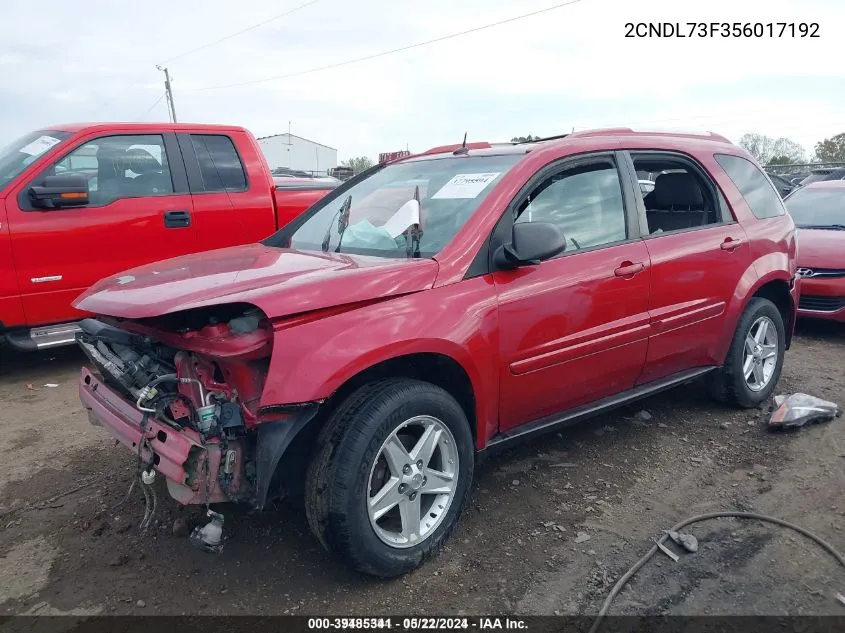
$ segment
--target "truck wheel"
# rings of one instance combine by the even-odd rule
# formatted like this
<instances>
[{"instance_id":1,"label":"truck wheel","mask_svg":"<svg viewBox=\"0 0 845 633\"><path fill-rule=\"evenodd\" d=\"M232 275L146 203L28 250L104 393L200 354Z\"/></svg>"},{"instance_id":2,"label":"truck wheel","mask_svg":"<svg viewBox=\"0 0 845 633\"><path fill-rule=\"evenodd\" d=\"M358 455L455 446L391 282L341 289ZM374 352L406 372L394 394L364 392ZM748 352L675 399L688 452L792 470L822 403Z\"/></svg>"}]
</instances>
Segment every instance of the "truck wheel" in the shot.
<instances>
[{"instance_id":1,"label":"truck wheel","mask_svg":"<svg viewBox=\"0 0 845 633\"><path fill-rule=\"evenodd\" d=\"M785 330L781 313L773 303L765 298L755 297L749 303L740 320L724 365L713 377L711 385L717 399L730 404L746 408L756 407L769 399L780 378L785 355Z\"/></svg>"},{"instance_id":2,"label":"truck wheel","mask_svg":"<svg viewBox=\"0 0 845 633\"><path fill-rule=\"evenodd\" d=\"M306 513L311 530L324 547L360 572L380 577L393 577L410 571L436 552L454 529L469 493L474 467L474 443L466 416L457 401L444 390L426 382L404 379L387 379L364 386L347 398L334 412L321 432L306 477Z\"/></svg>"}]
</instances>

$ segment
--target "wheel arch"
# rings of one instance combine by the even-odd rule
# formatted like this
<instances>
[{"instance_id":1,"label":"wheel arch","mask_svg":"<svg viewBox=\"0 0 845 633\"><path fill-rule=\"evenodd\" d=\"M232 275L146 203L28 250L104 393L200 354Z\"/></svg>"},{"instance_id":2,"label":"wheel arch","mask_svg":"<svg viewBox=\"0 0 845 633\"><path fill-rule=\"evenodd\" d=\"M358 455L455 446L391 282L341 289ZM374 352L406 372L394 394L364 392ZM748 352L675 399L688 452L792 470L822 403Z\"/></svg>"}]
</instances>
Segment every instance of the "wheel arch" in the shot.
<instances>
[{"instance_id":1,"label":"wheel arch","mask_svg":"<svg viewBox=\"0 0 845 633\"><path fill-rule=\"evenodd\" d=\"M442 388L456 400L466 416L475 445L474 450L478 446L480 433L479 428L479 411L475 387L468 371L454 356L441 352L424 351L402 354L384 358L346 376L327 398L320 403L316 414L298 430L290 443L277 459L274 485L297 497L303 493L305 471L313 453L318 435L340 404L360 387L385 378L405 378L425 381Z\"/></svg>"},{"instance_id":2,"label":"wheel arch","mask_svg":"<svg viewBox=\"0 0 845 633\"><path fill-rule=\"evenodd\" d=\"M762 263L758 261L753 265L749 266L741 278L732 300L726 308L727 316L724 323L724 330L714 357L720 365L727 357L732 341L741 318L753 298L758 297L766 298L775 304L783 318L786 335L785 348L789 349L795 324L797 304L795 282L786 270L780 267L770 267L767 273L759 275L757 271Z\"/></svg>"},{"instance_id":3,"label":"wheel arch","mask_svg":"<svg viewBox=\"0 0 845 633\"><path fill-rule=\"evenodd\" d=\"M746 301L746 306L753 298L758 297L768 299L776 306L782 317L785 331L785 348L789 349L791 345L795 323L796 313L796 306L790 290L790 281L779 277L774 277L757 285Z\"/></svg>"}]
</instances>

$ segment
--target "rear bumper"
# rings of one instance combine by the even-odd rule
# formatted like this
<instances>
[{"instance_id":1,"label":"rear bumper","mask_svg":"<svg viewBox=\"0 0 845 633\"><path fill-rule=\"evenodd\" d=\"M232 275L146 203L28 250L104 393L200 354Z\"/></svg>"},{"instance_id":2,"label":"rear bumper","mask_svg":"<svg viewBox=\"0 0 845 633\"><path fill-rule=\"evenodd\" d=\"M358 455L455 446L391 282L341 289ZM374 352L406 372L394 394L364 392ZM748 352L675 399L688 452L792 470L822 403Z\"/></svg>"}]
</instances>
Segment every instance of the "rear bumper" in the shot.
<instances>
[{"instance_id":1,"label":"rear bumper","mask_svg":"<svg viewBox=\"0 0 845 633\"><path fill-rule=\"evenodd\" d=\"M217 469L220 462L220 446L214 442L204 446L196 438L191 437L192 431L180 431L151 417L147 420L146 429L142 432L141 425L143 414L116 392L101 381L88 368L82 368L79 382L79 395L83 406L87 409L91 423L103 427L130 451L137 454L139 442L147 438L141 450L141 459L144 464L152 463L156 471L165 477L170 494L181 504L214 503L231 500L222 490L217 479ZM206 491L206 480L210 483ZM210 472L205 476L210 464Z\"/></svg>"}]
</instances>

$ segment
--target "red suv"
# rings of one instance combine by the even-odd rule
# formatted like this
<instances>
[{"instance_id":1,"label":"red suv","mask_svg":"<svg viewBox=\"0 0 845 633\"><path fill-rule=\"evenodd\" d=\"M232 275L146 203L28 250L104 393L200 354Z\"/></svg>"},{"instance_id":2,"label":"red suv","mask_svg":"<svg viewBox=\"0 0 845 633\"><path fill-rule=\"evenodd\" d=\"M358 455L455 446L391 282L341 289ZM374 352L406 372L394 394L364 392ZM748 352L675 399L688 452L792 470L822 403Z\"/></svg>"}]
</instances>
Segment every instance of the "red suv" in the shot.
<instances>
[{"instance_id":1,"label":"red suv","mask_svg":"<svg viewBox=\"0 0 845 633\"><path fill-rule=\"evenodd\" d=\"M748 154L720 136L643 133L615 129L576 133L535 142L449 146L377 166L349 180L264 242L192 255L138 268L101 281L76 300L76 307L102 316L83 323L78 341L98 371L82 370L79 395L92 417L137 455L139 473L146 482L160 472L172 496L183 505L240 501L261 508L280 495L303 496L311 529L322 544L360 571L387 578L413 569L443 544L464 508L478 458L508 444L699 378L707 378L715 396L744 408L766 401L776 385L793 332L797 302L795 228L775 188ZM646 195L637 184L643 173L656 184Z\"/></svg>"}]
</instances>

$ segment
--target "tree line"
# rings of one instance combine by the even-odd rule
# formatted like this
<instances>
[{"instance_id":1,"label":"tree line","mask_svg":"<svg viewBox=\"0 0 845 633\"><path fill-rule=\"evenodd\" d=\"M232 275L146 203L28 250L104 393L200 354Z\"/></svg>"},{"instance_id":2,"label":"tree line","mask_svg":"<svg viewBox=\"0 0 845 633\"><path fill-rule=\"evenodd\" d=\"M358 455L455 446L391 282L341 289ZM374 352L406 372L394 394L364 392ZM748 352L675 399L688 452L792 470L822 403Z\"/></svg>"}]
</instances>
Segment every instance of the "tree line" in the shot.
<instances>
[{"instance_id":1,"label":"tree line","mask_svg":"<svg viewBox=\"0 0 845 633\"><path fill-rule=\"evenodd\" d=\"M776 138L756 133L745 133L737 143L742 147L760 163L767 166L810 163L826 163L845 162L845 133L841 133L816 143L813 155L808 157L803 147L799 144L785 137ZM373 161L366 156L362 156L342 161L342 166L351 168L355 173L359 173L373 165ZM516 136L511 138L511 142L518 143L539 140L540 136L529 135L525 136Z\"/></svg>"},{"instance_id":2,"label":"tree line","mask_svg":"<svg viewBox=\"0 0 845 633\"><path fill-rule=\"evenodd\" d=\"M816 143L813 155L808 158L803 147L797 143L785 137L776 138L756 133L747 133L741 137L738 144L742 147L760 163L764 165L786 165L791 164L814 163L845 162L845 133L841 133Z\"/></svg>"},{"instance_id":3,"label":"tree line","mask_svg":"<svg viewBox=\"0 0 845 633\"><path fill-rule=\"evenodd\" d=\"M758 162L764 165L782 165L795 164L845 162L845 133L841 133L821 141L815 145L813 155L808 157L804 149L800 144L784 137L777 138L755 133L747 133L741 137L738 144L751 154ZM518 143L539 140L539 136L530 135L524 136L516 136L511 138L511 142Z\"/></svg>"}]
</instances>

